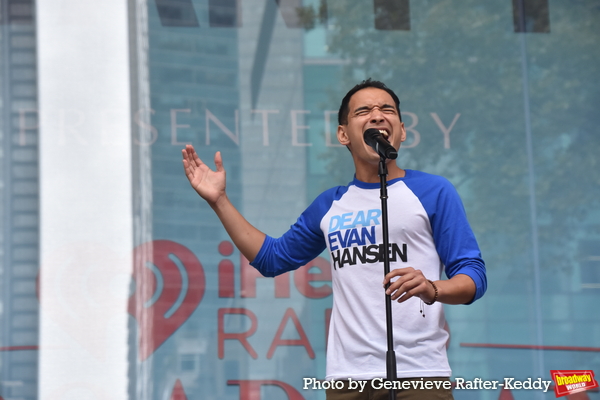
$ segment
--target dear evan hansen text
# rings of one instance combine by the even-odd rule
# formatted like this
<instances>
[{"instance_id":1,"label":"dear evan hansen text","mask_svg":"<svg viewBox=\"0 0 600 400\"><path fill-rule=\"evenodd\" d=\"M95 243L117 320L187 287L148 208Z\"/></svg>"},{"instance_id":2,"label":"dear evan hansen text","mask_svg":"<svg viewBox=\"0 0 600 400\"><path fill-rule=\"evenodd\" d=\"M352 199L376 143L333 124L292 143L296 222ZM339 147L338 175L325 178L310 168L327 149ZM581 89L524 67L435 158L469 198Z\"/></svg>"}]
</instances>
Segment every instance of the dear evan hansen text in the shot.
<instances>
[{"instance_id":1,"label":"dear evan hansen text","mask_svg":"<svg viewBox=\"0 0 600 400\"><path fill-rule=\"evenodd\" d=\"M383 261L383 248L378 242L376 236L376 227L381 224L381 210L377 209L369 209L332 216L329 223L328 236L329 247L334 269L341 268L347 265L355 265L358 263L375 263ZM396 243L391 243L388 251L390 255L390 263L399 260L407 262L407 247L405 243L400 246Z\"/></svg>"}]
</instances>

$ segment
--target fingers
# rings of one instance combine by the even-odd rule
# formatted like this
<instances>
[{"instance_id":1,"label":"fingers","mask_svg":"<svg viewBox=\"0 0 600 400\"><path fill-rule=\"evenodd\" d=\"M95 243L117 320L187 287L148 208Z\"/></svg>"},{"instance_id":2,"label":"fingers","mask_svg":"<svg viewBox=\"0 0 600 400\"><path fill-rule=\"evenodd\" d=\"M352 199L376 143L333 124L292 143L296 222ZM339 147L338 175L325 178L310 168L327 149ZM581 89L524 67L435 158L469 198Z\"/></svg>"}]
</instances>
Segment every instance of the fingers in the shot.
<instances>
[{"instance_id":1,"label":"fingers","mask_svg":"<svg viewBox=\"0 0 600 400\"><path fill-rule=\"evenodd\" d=\"M185 175L190 179L194 174L197 164L194 159L194 155L196 154L194 149L191 145L187 145L185 149L182 150L183 164Z\"/></svg>"},{"instance_id":2,"label":"fingers","mask_svg":"<svg viewBox=\"0 0 600 400\"><path fill-rule=\"evenodd\" d=\"M184 158L188 159L193 157L193 154L195 154L195 150L193 146L189 144L187 144L185 148L182 151L184 155Z\"/></svg>"},{"instance_id":3,"label":"fingers","mask_svg":"<svg viewBox=\"0 0 600 400\"><path fill-rule=\"evenodd\" d=\"M192 168L191 162L190 162L188 153L186 149L182 149L183 165L185 174L189 176L192 172L191 170Z\"/></svg>"},{"instance_id":4,"label":"fingers","mask_svg":"<svg viewBox=\"0 0 600 400\"><path fill-rule=\"evenodd\" d=\"M192 145L186 145L186 146L183 150L182 148L182 153L184 164L185 166L186 162L190 167L193 166L193 154L195 154L195 151Z\"/></svg>"},{"instance_id":5,"label":"fingers","mask_svg":"<svg viewBox=\"0 0 600 400\"><path fill-rule=\"evenodd\" d=\"M217 172L221 172L224 171L223 163L222 161L222 157L220 151L217 151L215 154L214 161L216 168Z\"/></svg>"},{"instance_id":6,"label":"fingers","mask_svg":"<svg viewBox=\"0 0 600 400\"><path fill-rule=\"evenodd\" d=\"M195 166L199 167L203 165L203 163L191 145L188 146L191 147L191 153L193 161L194 162Z\"/></svg>"},{"instance_id":7,"label":"fingers","mask_svg":"<svg viewBox=\"0 0 600 400\"><path fill-rule=\"evenodd\" d=\"M384 281L383 282L384 286L393 278L397 276L403 276L415 271L415 269L411 267L407 267L405 268L401 268L395 269L390 272L384 277Z\"/></svg>"},{"instance_id":8,"label":"fingers","mask_svg":"<svg viewBox=\"0 0 600 400\"><path fill-rule=\"evenodd\" d=\"M187 144L185 148L182 151L183 160L185 168L191 168L192 170L196 167L200 167L205 165L199 157L194 148L191 144ZM224 170L223 166L222 157L220 151L215 152L214 163L215 161L216 170L220 172Z\"/></svg>"},{"instance_id":9,"label":"fingers","mask_svg":"<svg viewBox=\"0 0 600 400\"><path fill-rule=\"evenodd\" d=\"M411 281L409 285L406 285L396 292L392 300L396 300L401 303L413 297L417 297L421 298L422 295L427 291L429 283L426 280L421 282ZM408 289L404 293L400 293L406 289ZM408 286L414 286L409 289Z\"/></svg>"},{"instance_id":10,"label":"fingers","mask_svg":"<svg viewBox=\"0 0 600 400\"><path fill-rule=\"evenodd\" d=\"M413 268L409 267L394 270L387 274L384 280L384 285L389 284L385 292L390 295L392 300L396 300L401 303L415 296L419 297L423 294L426 294L428 289L428 282L421 270L416 270ZM400 277L393 282L390 281L395 277Z\"/></svg>"},{"instance_id":11,"label":"fingers","mask_svg":"<svg viewBox=\"0 0 600 400\"><path fill-rule=\"evenodd\" d=\"M192 168L195 167L199 167L204 164L203 163L197 154L194 148L191 144L187 144L185 148L186 149L183 149L184 158Z\"/></svg>"}]
</instances>

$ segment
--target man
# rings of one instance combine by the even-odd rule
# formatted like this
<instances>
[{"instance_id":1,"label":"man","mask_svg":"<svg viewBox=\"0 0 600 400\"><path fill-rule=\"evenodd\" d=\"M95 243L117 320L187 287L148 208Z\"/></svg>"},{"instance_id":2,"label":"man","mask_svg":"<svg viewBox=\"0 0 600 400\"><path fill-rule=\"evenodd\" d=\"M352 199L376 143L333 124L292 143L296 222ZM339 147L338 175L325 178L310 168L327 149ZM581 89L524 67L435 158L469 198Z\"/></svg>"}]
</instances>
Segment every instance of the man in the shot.
<instances>
[{"instance_id":1,"label":"man","mask_svg":"<svg viewBox=\"0 0 600 400\"><path fill-rule=\"evenodd\" d=\"M387 160L388 201L391 272L382 278L380 189L378 170L380 156L363 140L363 133L370 128L378 129L397 151L407 136L401 117L398 96L381 82L366 80L349 91L342 101L338 117L337 140L351 151L355 167L355 179L347 186L333 188L321 194L280 239L271 238L253 227L233 206L226 196L225 173L219 151L215 156L216 172L205 165L189 145L182 151L184 168L191 185L211 206L240 251L264 276L274 276L304 265L328 247L332 266L333 303L327 354L327 380L371 380L386 377L386 335L385 302L382 286L390 283L387 292L393 301L394 340L398 378L429 381L447 381L451 373L446 354L447 333L442 304L468 304L481 297L486 289L485 267L459 197L450 183L442 177L399 168L393 160ZM387 389L376 390L367 384L363 391L334 389L327 392L327 399L388 399ZM425 390L397 390L397 399L452 399L451 390L438 385L439 389ZM439 280L444 269L449 279Z\"/></svg>"}]
</instances>

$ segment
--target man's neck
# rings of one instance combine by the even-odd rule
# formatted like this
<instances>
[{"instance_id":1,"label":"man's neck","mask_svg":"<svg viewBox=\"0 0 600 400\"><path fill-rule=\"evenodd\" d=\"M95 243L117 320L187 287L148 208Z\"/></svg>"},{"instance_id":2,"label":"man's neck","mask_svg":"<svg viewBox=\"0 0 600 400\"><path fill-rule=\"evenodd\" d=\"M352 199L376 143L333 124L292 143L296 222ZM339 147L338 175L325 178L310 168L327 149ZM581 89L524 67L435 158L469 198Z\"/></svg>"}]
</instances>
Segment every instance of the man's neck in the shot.
<instances>
[{"instance_id":1,"label":"man's neck","mask_svg":"<svg viewBox=\"0 0 600 400\"><path fill-rule=\"evenodd\" d=\"M374 168L363 168L356 170L356 178L362 182L371 183L376 183L380 182L379 171L378 165ZM396 165L395 161L392 160L387 163L388 174L387 175L387 181L394 179L401 178L405 177L406 173L404 169L402 169Z\"/></svg>"}]
</instances>

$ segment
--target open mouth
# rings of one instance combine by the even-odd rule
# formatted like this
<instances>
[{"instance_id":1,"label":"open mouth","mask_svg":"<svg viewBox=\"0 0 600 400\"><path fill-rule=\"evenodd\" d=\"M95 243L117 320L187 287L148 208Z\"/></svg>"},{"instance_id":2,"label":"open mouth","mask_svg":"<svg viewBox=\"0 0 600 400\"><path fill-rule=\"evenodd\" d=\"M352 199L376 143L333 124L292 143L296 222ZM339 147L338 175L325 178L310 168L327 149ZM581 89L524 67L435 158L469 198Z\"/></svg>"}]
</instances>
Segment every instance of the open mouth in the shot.
<instances>
[{"instance_id":1,"label":"open mouth","mask_svg":"<svg viewBox=\"0 0 600 400\"><path fill-rule=\"evenodd\" d=\"M389 142L389 139L390 135L388 131L384 129L379 129L379 131L382 135L385 140Z\"/></svg>"}]
</instances>

